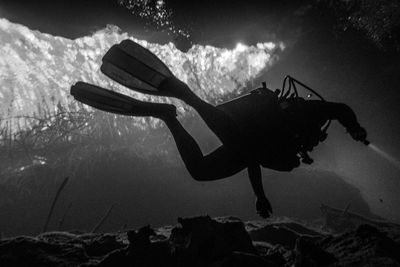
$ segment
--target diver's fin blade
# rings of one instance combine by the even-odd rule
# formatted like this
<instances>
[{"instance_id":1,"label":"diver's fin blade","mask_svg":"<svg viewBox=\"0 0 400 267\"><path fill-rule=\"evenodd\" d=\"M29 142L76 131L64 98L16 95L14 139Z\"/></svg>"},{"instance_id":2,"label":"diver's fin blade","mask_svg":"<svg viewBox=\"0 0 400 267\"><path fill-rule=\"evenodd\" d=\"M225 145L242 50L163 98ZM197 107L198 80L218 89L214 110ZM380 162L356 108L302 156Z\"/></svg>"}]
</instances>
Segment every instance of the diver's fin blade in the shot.
<instances>
[{"instance_id":1,"label":"diver's fin blade","mask_svg":"<svg viewBox=\"0 0 400 267\"><path fill-rule=\"evenodd\" d=\"M120 44L112 46L104 56L101 71L106 75L117 82L133 90L154 95L164 95L158 91L159 84L167 78L174 77L172 73L164 63L160 59L147 49L129 39L121 42Z\"/></svg>"},{"instance_id":2,"label":"diver's fin blade","mask_svg":"<svg viewBox=\"0 0 400 267\"><path fill-rule=\"evenodd\" d=\"M90 84L83 82L79 82L72 86L70 91L71 95L73 95L75 99L81 102L94 108L113 113L125 115L129 115L132 114L132 109L137 101L137 100L121 94Z\"/></svg>"},{"instance_id":3,"label":"diver's fin blade","mask_svg":"<svg viewBox=\"0 0 400 267\"><path fill-rule=\"evenodd\" d=\"M129 39L126 39L119 44L119 46L123 51L132 56L136 58L140 61L145 63L146 64L151 68L157 71L161 74L167 77L173 76L173 75L169 68L162 62L160 58L159 58L153 53L149 50Z\"/></svg>"},{"instance_id":4,"label":"diver's fin blade","mask_svg":"<svg viewBox=\"0 0 400 267\"><path fill-rule=\"evenodd\" d=\"M158 90L154 87L134 77L133 75L114 65L108 61L103 61L103 63L101 66L101 71L105 74L112 79L125 86L136 91L143 92L141 91L149 92L147 91L152 91L156 93Z\"/></svg>"}]
</instances>

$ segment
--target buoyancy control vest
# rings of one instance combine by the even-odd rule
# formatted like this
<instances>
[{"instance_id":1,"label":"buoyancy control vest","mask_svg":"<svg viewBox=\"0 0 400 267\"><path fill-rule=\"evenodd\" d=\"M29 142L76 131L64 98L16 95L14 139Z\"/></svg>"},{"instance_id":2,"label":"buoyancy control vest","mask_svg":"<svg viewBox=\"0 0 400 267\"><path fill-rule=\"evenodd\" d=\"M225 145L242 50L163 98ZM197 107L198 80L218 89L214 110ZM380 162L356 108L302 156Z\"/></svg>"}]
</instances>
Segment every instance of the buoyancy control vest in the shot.
<instances>
[{"instance_id":1,"label":"buoyancy control vest","mask_svg":"<svg viewBox=\"0 0 400 267\"><path fill-rule=\"evenodd\" d=\"M305 112L304 105L307 104L305 99L297 96L283 97L279 96L280 91L273 91L267 88L264 82L263 87L255 89L249 93L219 105L217 107L229 115L236 124L243 137L248 140L249 145L258 146L254 153L260 153L259 157L266 157L262 154L269 154L271 158L289 159L295 157L301 158L304 163L311 164L313 161L308 154L319 142L324 140L326 136L326 129L321 129L321 126L313 123Z\"/></svg>"},{"instance_id":2,"label":"buoyancy control vest","mask_svg":"<svg viewBox=\"0 0 400 267\"><path fill-rule=\"evenodd\" d=\"M245 136L254 138L259 137L267 138L272 136L276 130L275 126L280 125L281 121L278 115L280 113L280 109L277 95L273 92L266 88L259 88L253 90L249 93L218 105L217 108L228 114L234 121L239 131Z\"/></svg>"}]
</instances>

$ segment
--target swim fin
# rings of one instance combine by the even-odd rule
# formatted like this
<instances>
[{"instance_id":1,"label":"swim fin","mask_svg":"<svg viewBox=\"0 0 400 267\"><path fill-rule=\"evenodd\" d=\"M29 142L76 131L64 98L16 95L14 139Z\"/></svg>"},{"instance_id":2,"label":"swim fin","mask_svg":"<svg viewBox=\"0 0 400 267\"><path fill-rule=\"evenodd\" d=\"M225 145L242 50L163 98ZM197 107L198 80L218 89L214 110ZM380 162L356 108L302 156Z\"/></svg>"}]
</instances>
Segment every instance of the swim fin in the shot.
<instances>
[{"instance_id":1,"label":"swim fin","mask_svg":"<svg viewBox=\"0 0 400 267\"><path fill-rule=\"evenodd\" d=\"M165 96L165 92L160 92L158 89L161 83L167 78L174 77L174 76L167 66L155 55L147 49L129 39L127 39L118 44L111 47L102 59L103 63L100 70L107 76L119 83L133 90L143 93L161 96Z\"/></svg>"},{"instance_id":2,"label":"swim fin","mask_svg":"<svg viewBox=\"0 0 400 267\"><path fill-rule=\"evenodd\" d=\"M125 115L130 115L132 112L133 104L136 100L127 96L106 89L90 84L83 82L78 82L72 86L70 91L71 95L73 95L75 99L85 104L98 109L109 112Z\"/></svg>"},{"instance_id":3,"label":"swim fin","mask_svg":"<svg viewBox=\"0 0 400 267\"><path fill-rule=\"evenodd\" d=\"M140 101L116 92L83 82L78 82L72 86L70 92L74 97L77 100L85 104L100 110L123 115L140 116L150 116L159 118L170 115L176 116L176 109L173 105L161 103L153 103Z\"/></svg>"}]
</instances>

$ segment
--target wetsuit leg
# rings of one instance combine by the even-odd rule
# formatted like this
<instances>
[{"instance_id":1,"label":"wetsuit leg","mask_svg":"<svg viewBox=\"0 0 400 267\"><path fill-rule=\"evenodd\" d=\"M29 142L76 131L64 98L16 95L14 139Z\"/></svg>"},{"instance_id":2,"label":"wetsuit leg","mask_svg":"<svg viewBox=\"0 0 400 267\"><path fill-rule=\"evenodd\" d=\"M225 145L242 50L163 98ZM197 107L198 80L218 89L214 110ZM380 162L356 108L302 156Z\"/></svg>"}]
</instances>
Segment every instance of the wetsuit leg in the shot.
<instances>
[{"instance_id":1,"label":"wetsuit leg","mask_svg":"<svg viewBox=\"0 0 400 267\"><path fill-rule=\"evenodd\" d=\"M195 109L207 125L215 134L219 138L223 145L209 155L203 156L203 155L198 145L191 135L186 131L176 118L164 119L174 138L183 161L190 173L196 180L207 181L221 179L232 175L243 169L253 161L253 155L249 149L246 140L242 136L231 117L223 111L201 99L184 83L176 79L171 79L161 86L161 90L169 91L170 94L182 100Z\"/></svg>"},{"instance_id":2,"label":"wetsuit leg","mask_svg":"<svg viewBox=\"0 0 400 267\"><path fill-rule=\"evenodd\" d=\"M245 162L241 156L231 151L224 145L223 145L211 153L205 156L201 152L200 148L192 136L189 134L175 117L172 117L164 119L173 136L182 159L191 176L196 180L201 181L209 181L216 180L228 177L246 168Z\"/></svg>"},{"instance_id":3,"label":"wetsuit leg","mask_svg":"<svg viewBox=\"0 0 400 267\"><path fill-rule=\"evenodd\" d=\"M175 78L171 79L167 79L160 87L160 90L167 91L173 96L182 100L187 104L194 108L207 125L227 148L237 154L246 154L247 158L251 158L252 154L248 149L248 144L242 136L231 117L221 110L200 98L183 82Z\"/></svg>"},{"instance_id":4,"label":"wetsuit leg","mask_svg":"<svg viewBox=\"0 0 400 267\"><path fill-rule=\"evenodd\" d=\"M251 155L249 151L247 151L247 147L245 139L239 131L237 126L230 116L223 111L201 99L193 93L188 97L184 99L185 103L193 107L213 133L217 136L224 146L225 146L230 150L235 153L241 153L247 154L247 158Z\"/></svg>"}]
</instances>

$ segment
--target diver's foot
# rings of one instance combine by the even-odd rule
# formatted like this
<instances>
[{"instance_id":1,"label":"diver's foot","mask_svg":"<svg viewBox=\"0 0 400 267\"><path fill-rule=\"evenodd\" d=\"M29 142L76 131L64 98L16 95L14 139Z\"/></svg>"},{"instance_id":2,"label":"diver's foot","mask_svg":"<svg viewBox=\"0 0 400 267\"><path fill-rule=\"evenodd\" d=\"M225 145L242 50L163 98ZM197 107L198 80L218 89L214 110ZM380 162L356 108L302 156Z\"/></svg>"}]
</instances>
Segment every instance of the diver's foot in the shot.
<instances>
[{"instance_id":1,"label":"diver's foot","mask_svg":"<svg viewBox=\"0 0 400 267\"><path fill-rule=\"evenodd\" d=\"M162 95L173 97L177 98L186 102L187 101L192 97L194 96L194 94L188 86L188 85L175 77L169 77L162 81L158 89Z\"/></svg>"},{"instance_id":2,"label":"diver's foot","mask_svg":"<svg viewBox=\"0 0 400 267\"><path fill-rule=\"evenodd\" d=\"M157 105L152 116L165 121L166 120L174 119L177 117L177 113L175 105L169 104L159 103L161 104L155 104Z\"/></svg>"}]
</instances>

